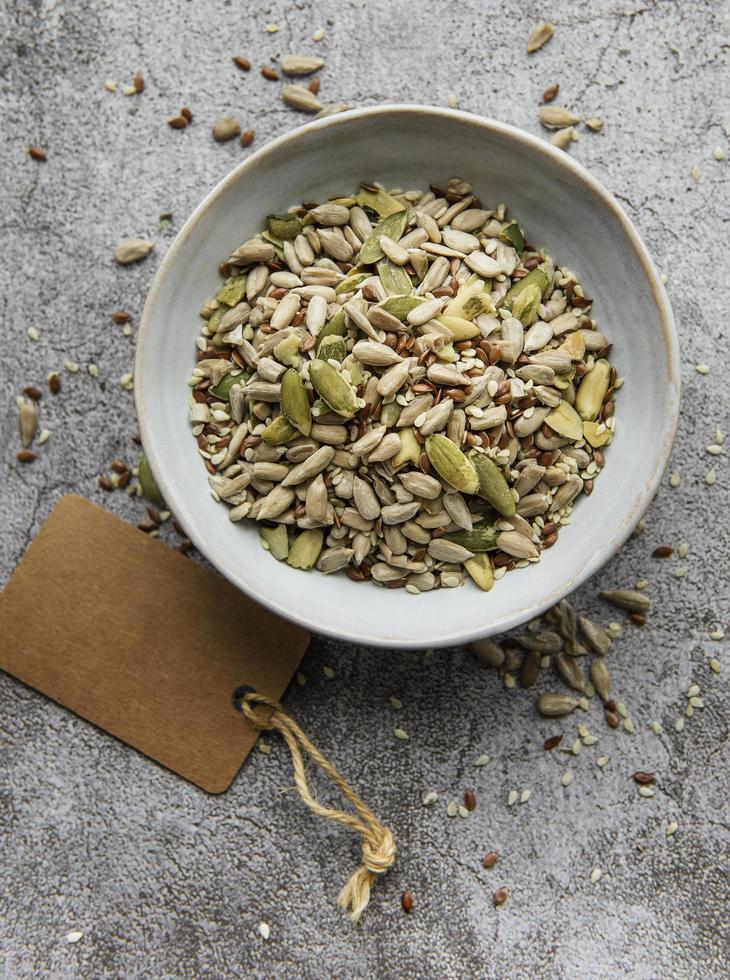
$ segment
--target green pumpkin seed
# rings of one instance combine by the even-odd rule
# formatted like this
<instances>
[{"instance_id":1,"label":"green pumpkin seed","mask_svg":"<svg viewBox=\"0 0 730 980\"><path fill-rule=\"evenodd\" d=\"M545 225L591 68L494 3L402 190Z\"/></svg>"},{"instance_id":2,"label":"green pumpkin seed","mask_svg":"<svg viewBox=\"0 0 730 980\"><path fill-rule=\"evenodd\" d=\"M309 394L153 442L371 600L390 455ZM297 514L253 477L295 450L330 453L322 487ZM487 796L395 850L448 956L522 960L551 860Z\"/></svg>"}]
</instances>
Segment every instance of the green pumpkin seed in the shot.
<instances>
[{"instance_id":1,"label":"green pumpkin seed","mask_svg":"<svg viewBox=\"0 0 730 980\"><path fill-rule=\"evenodd\" d=\"M322 549L324 537L323 532L317 528L304 531L297 536L289 550L286 561L291 567L304 570L311 568L316 562Z\"/></svg>"},{"instance_id":2,"label":"green pumpkin seed","mask_svg":"<svg viewBox=\"0 0 730 980\"><path fill-rule=\"evenodd\" d=\"M283 561L288 557L289 549L287 530L285 524L280 524L273 527L260 527L259 532L261 541L266 543L268 552L279 561Z\"/></svg>"},{"instance_id":3,"label":"green pumpkin seed","mask_svg":"<svg viewBox=\"0 0 730 980\"><path fill-rule=\"evenodd\" d=\"M516 319L520 320L525 327L529 327L537 320L538 310L540 304L542 300L542 293L540 288L537 284L533 284L522 291L514 300L512 308L512 314Z\"/></svg>"},{"instance_id":4,"label":"green pumpkin seed","mask_svg":"<svg viewBox=\"0 0 730 980\"><path fill-rule=\"evenodd\" d=\"M335 335L331 335L322 339L318 349L318 356L323 360L329 361L334 359L341 362L345 359L347 352L344 338Z\"/></svg>"},{"instance_id":5,"label":"green pumpkin seed","mask_svg":"<svg viewBox=\"0 0 730 980\"><path fill-rule=\"evenodd\" d=\"M403 210L403 205L391 195L384 191L379 189L374 192L369 190L361 189L355 199L356 203L361 207L370 209L376 212L382 217L387 217Z\"/></svg>"},{"instance_id":6,"label":"green pumpkin seed","mask_svg":"<svg viewBox=\"0 0 730 980\"><path fill-rule=\"evenodd\" d=\"M347 331L346 320L346 316L344 310L340 309L322 329L318 335L318 342L317 353L319 357L319 347L325 338L331 336L337 336L344 337Z\"/></svg>"},{"instance_id":7,"label":"green pumpkin seed","mask_svg":"<svg viewBox=\"0 0 730 980\"><path fill-rule=\"evenodd\" d=\"M442 478L457 490L466 493L476 493L480 484L474 465L466 455L450 440L446 436L439 434L428 436L426 443L426 454L431 464Z\"/></svg>"},{"instance_id":8,"label":"green pumpkin seed","mask_svg":"<svg viewBox=\"0 0 730 980\"><path fill-rule=\"evenodd\" d=\"M412 289L412 282L405 268L396 265L387 258L383 258L377 264L377 271L383 286L387 293L391 296L396 296L406 294Z\"/></svg>"},{"instance_id":9,"label":"green pumpkin seed","mask_svg":"<svg viewBox=\"0 0 730 980\"><path fill-rule=\"evenodd\" d=\"M355 291L365 281L370 278L372 274L368 272L360 272L352 271L349 275L339 282L335 288L335 294L338 295Z\"/></svg>"},{"instance_id":10,"label":"green pumpkin seed","mask_svg":"<svg viewBox=\"0 0 730 980\"><path fill-rule=\"evenodd\" d=\"M285 372L281 382L280 395L280 402L282 414L288 422L306 436L310 435L312 424L312 417L308 394L304 383L296 370L291 368Z\"/></svg>"},{"instance_id":11,"label":"green pumpkin seed","mask_svg":"<svg viewBox=\"0 0 730 980\"><path fill-rule=\"evenodd\" d=\"M310 380L319 395L335 413L346 418L352 417L359 409L357 396L353 388L333 366L320 359L315 359L310 364Z\"/></svg>"},{"instance_id":12,"label":"green pumpkin seed","mask_svg":"<svg viewBox=\"0 0 730 980\"><path fill-rule=\"evenodd\" d=\"M262 439L270 445L282 445L299 435L299 430L292 426L282 414L268 425L262 433Z\"/></svg>"},{"instance_id":13,"label":"green pumpkin seed","mask_svg":"<svg viewBox=\"0 0 730 980\"><path fill-rule=\"evenodd\" d=\"M303 226L302 220L293 213L287 213L276 215L268 215L266 218L267 229L269 234L281 240L290 240L295 238L302 232Z\"/></svg>"},{"instance_id":14,"label":"green pumpkin seed","mask_svg":"<svg viewBox=\"0 0 730 980\"><path fill-rule=\"evenodd\" d=\"M517 221L512 220L503 228L499 235L500 240L504 243L513 246L522 258L524 251L524 236L521 228Z\"/></svg>"},{"instance_id":15,"label":"green pumpkin seed","mask_svg":"<svg viewBox=\"0 0 730 980\"><path fill-rule=\"evenodd\" d=\"M247 275L242 275L228 278L216 295L216 299L230 307L236 306L245 296Z\"/></svg>"},{"instance_id":16,"label":"green pumpkin seed","mask_svg":"<svg viewBox=\"0 0 730 980\"><path fill-rule=\"evenodd\" d=\"M245 376L240 373L236 374L228 374L217 384L208 389L211 393L222 400L229 400L231 388L236 384L243 384L245 381Z\"/></svg>"},{"instance_id":17,"label":"green pumpkin seed","mask_svg":"<svg viewBox=\"0 0 730 980\"><path fill-rule=\"evenodd\" d=\"M357 257L357 264L372 264L382 259L384 254L380 247L379 241L381 236L385 236L397 241L401 238L408 219L408 212L400 206L400 210L380 220L364 243Z\"/></svg>"},{"instance_id":18,"label":"green pumpkin seed","mask_svg":"<svg viewBox=\"0 0 730 980\"><path fill-rule=\"evenodd\" d=\"M139 461L138 470L138 481L143 494L147 500L159 506L164 506L165 502L158 487L146 456L144 454Z\"/></svg>"},{"instance_id":19,"label":"green pumpkin seed","mask_svg":"<svg viewBox=\"0 0 730 980\"><path fill-rule=\"evenodd\" d=\"M476 554L473 558L464 561L463 566L473 580L482 590L487 592L491 590L494 584L494 575L491 560L486 553Z\"/></svg>"},{"instance_id":20,"label":"green pumpkin seed","mask_svg":"<svg viewBox=\"0 0 730 980\"><path fill-rule=\"evenodd\" d=\"M501 515L509 517L514 516L516 512L515 502L502 471L492 459L480 453L472 453L470 457L478 476L478 495L489 502Z\"/></svg>"},{"instance_id":21,"label":"green pumpkin seed","mask_svg":"<svg viewBox=\"0 0 730 980\"><path fill-rule=\"evenodd\" d=\"M499 533L492 525L480 525L469 531L460 531L451 533L446 535L447 539L456 543L475 553L481 553L497 549L497 537Z\"/></svg>"},{"instance_id":22,"label":"green pumpkin seed","mask_svg":"<svg viewBox=\"0 0 730 980\"><path fill-rule=\"evenodd\" d=\"M401 406L394 402L392 402L387 404L383 405L380 418L380 423L386 425L389 429L395 426L401 414Z\"/></svg>"},{"instance_id":23,"label":"green pumpkin seed","mask_svg":"<svg viewBox=\"0 0 730 980\"><path fill-rule=\"evenodd\" d=\"M404 295L398 295L389 297L379 305L383 310L391 314L403 322L406 321L408 313L425 301L419 297Z\"/></svg>"},{"instance_id":24,"label":"green pumpkin seed","mask_svg":"<svg viewBox=\"0 0 730 980\"><path fill-rule=\"evenodd\" d=\"M530 272L523 278L510 287L502 300L501 307L512 311L514 303L518 296L531 286L536 285L540 288L542 297L544 297L549 287L550 283L547 275L543 270L536 268Z\"/></svg>"}]
</instances>

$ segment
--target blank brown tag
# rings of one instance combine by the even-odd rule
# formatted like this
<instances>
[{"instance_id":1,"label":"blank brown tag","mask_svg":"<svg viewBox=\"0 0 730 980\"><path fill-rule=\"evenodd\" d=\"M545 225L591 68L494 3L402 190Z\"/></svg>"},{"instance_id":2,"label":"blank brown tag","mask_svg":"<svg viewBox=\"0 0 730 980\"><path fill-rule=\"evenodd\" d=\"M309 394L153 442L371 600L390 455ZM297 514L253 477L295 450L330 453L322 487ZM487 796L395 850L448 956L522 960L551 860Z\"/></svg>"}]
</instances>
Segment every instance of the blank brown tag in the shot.
<instances>
[{"instance_id":1,"label":"blank brown tag","mask_svg":"<svg viewBox=\"0 0 730 980\"><path fill-rule=\"evenodd\" d=\"M253 602L223 579L80 497L67 495L59 502L25 554L0 597L0 668L41 692L209 792L226 791L259 736L231 704L232 691L244 684L279 700L309 644L309 635Z\"/></svg>"}]
</instances>

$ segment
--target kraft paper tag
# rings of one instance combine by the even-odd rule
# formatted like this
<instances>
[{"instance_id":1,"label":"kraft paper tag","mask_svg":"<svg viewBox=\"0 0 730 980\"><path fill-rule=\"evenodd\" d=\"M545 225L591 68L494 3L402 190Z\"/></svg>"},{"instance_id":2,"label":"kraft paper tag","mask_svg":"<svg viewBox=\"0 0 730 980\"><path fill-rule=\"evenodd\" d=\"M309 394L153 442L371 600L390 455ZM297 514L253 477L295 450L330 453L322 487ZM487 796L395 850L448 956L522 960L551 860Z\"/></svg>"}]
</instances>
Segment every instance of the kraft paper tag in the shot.
<instances>
[{"instance_id":1,"label":"kraft paper tag","mask_svg":"<svg viewBox=\"0 0 730 980\"><path fill-rule=\"evenodd\" d=\"M284 621L253 602L222 578L79 496L66 496L59 501L0 594L0 668L209 792L225 792L259 736L232 704L232 692L242 684L278 700L283 694L308 645L309 633Z\"/></svg>"}]
</instances>

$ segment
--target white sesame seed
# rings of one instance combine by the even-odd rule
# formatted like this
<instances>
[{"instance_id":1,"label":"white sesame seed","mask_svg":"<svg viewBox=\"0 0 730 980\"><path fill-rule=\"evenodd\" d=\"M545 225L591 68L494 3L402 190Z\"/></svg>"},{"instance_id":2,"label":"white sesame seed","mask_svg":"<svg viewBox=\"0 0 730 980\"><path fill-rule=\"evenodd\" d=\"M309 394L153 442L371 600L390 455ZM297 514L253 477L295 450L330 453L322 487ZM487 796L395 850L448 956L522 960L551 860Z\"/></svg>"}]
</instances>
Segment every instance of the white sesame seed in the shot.
<instances>
[{"instance_id":1,"label":"white sesame seed","mask_svg":"<svg viewBox=\"0 0 730 980\"><path fill-rule=\"evenodd\" d=\"M455 109L458 105L458 101L456 95L452 93L448 97L448 104L449 108Z\"/></svg>"},{"instance_id":2,"label":"white sesame seed","mask_svg":"<svg viewBox=\"0 0 730 980\"><path fill-rule=\"evenodd\" d=\"M675 471L671 475L669 481L671 488L678 488L681 482L681 477L679 473Z\"/></svg>"},{"instance_id":3,"label":"white sesame seed","mask_svg":"<svg viewBox=\"0 0 730 980\"><path fill-rule=\"evenodd\" d=\"M709 662L710 669L715 673L718 674L721 672L721 666L720 662L716 658L712 658Z\"/></svg>"},{"instance_id":4,"label":"white sesame seed","mask_svg":"<svg viewBox=\"0 0 730 980\"><path fill-rule=\"evenodd\" d=\"M699 684L693 683L688 689L686 693L687 698L692 698L698 696L701 692L701 688Z\"/></svg>"},{"instance_id":5,"label":"white sesame seed","mask_svg":"<svg viewBox=\"0 0 730 980\"><path fill-rule=\"evenodd\" d=\"M81 940L83 936L83 932L76 930L67 933L65 938L68 944L73 944L77 943Z\"/></svg>"},{"instance_id":6,"label":"white sesame seed","mask_svg":"<svg viewBox=\"0 0 730 980\"><path fill-rule=\"evenodd\" d=\"M640 786L638 790L639 795L645 798L650 798L654 797L655 793L654 787L646 785L648 786Z\"/></svg>"},{"instance_id":7,"label":"white sesame seed","mask_svg":"<svg viewBox=\"0 0 730 980\"><path fill-rule=\"evenodd\" d=\"M324 666L323 671L324 675L329 679L333 679L336 675L335 671L332 667L328 666Z\"/></svg>"},{"instance_id":8,"label":"white sesame seed","mask_svg":"<svg viewBox=\"0 0 730 980\"><path fill-rule=\"evenodd\" d=\"M701 170L699 166L695 164L691 170L691 175L694 181L697 182L701 179Z\"/></svg>"},{"instance_id":9,"label":"white sesame seed","mask_svg":"<svg viewBox=\"0 0 730 980\"><path fill-rule=\"evenodd\" d=\"M38 445L42 445L49 440L51 434L50 430L43 428L40 433L37 442Z\"/></svg>"},{"instance_id":10,"label":"white sesame seed","mask_svg":"<svg viewBox=\"0 0 730 980\"><path fill-rule=\"evenodd\" d=\"M716 161L724 161L726 158L726 154L724 150L721 146L717 145L713 151L713 156Z\"/></svg>"},{"instance_id":11,"label":"white sesame seed","mask_svg":"<svg viewBox=\"0 0 730 980\"><path fill-rule=\"evenodd\" d=\"M626 719L628 716L628 712L626 707L623 702L618 702L616 708L617 713L623 718Z\"/></svg>"},{"instance_id":12,"label":"white sesame seed","mask_svg":"<svg viewBox=\"0 0 730 980\"><path fill-rule=\"evenodd\" d=\"M635 732L633 721L629 718L625 718L623 721L623 726L627 733L632 734Z\"/></svg>"},{"instance_id":13,"label":"white sesame seed","mask_svg":"<svg viewBox=\"0 0 730 980\"><path fill-rule=\"evenodd\" d=\"M653 720L651 723L651 728L653 733L658 736L661 732L661 725L659 721Z\"/></svg>"},{"instance_id":14,"label":"white sesame seed","mask_svg":"<svg viewBox=\"0 0 730 980\"><path fill-rule=\"evenodd\" d=\"M87 370L89 375L94 378L99 378L99 370L98 366L94 363L89 363L87 366Z\"/></svg>"},{"instance_id":15,"label":"white sesame seed","mask_svg":"<svg viewBox=\"0 0 730 980\"><path fill-rule=\"evenodd\" d=\"M574 776L573 772L571 770L567 770L561 777L561 783L565 788L572 783Z\"/></svg>"},{"instance_id":16,"label":"white sesame seed","mask_svg":"<svg viewBox=\"0 0 730 980\"><path fill-rule=\"evenodd\" d=\"M296 681L299 686L305 686L307 682L307 678L301 671L297 671L296 676Z\"/></svg>"},{"instance_id":17,"label":"white sesame seed","mask_svg":"<svg viewBox=\"0 0 730 980\"><path fill-rule=\"evenodd\" d=\"M315 43L324 39L325 33L324 29L318 28L312 35L312 39Z\"/></svg>"},{"instance_id":18,"label":"white sesame seed","mask_svg":"<svg viewBox=\"0 0 730 980\"><path fill-rule=\"evenodd\" d=\"M600 867L594 867L590 874L590 879L591 883L597 883L600 879L602 875L602 871Z\"/></svg>"},{"instance_id":19,"label":"white sesame seed","mask_svg":"<svg viewBox=\"0 0 730 980\"><path fill-rule=\"evenodd\" d=\"M483 767L487 765L490 761L490 757L486 754L481 754L483 755L478 756L474 763L475 767Z\"/></svg>"},{"instance_id":20,"label":"white sesame seed","mask_svg":"<svg viewBox=\"0 0 730 980\"><path fill-rule=\"evenodd\" d=\"M675 725L675 730L678 732L683 732L685 725L684 719L680 717L676 720Z\"/></svg>"},{"instance_id":21,"label":"white sesame seed","mask_svg":"<svg viewBox=\"0 0 730 980\"><path fill-rule=\"evenodd\" d=\"M709 366L703 363L700 363L695 365L696 372L702 375L707 375L710 370Z\"/></svg>"},{"instance_id":22,"label":"white sesame seed","mask_svg":"<svg viewBox=\"0 0 730 980\"><path fill-rule=\"evenodd\" d=\"M583 739L583 744L586 746L591 746L595 744L599 741L599 737L594 735L586 735Z\"/></svg>"},{"instance_id":23,"label":"white sesame seed","mask_svg":"<svg viewBox=\"0 0 730 980\"><path fill-rule=\"evenodd\" d=\"M422 804L425 806L430 806L438 800L438 793L433 790L429 790L423 794L422 799Z\"/></svg>"},{"instance_id":24,"label":"white sesame seed","mask_svg":"<svg viewBox=\"0 0 730 980\"><path fill-rule=\"evenodd\" d=\"M465 818L469 817L469 810L462 803L458 807L458 813L460 817Z\"/></svg>"},{"instance_id":25,"label":"white sesame seed","mask_svg":"<svg viewBox=\"0 0 730 980\"><path fill-rule=\"evenodd\" d=\"M720 628L712 630L709 634L709 637L714 640L721 640L725 637L724 631Z\"/></svg>"},{"instance_id":26,"label":"white sesame seed","mask_svg":"<svg viewBox=\"0 0 730 980\"><path fill-rule=\"evenodd\" d=\"M269 23L265 25L265 29L267 33L275 33L279 31L279 25L274 23Z\"/></svg>"},{"instance_id":27,"label":"white sesame seed","mask_svg":"<svg viewBox=\"0 0 730 980\"><path fill-rule=\"evenodd\" d=\"M64 360L64 368L70 373L77 373L79 370L79 366L76 362L69 360Z\"/></svg>"},{"instance_id":28,"label":"white sesame seed","mask_svg":"<svg viewBox=\"0 0 730 980\"><path fill-rule=\"evenodd\" d=\"M724 450L722 446L714 444L706 446L706 450L710 455L718 456L724 453Z\"/></svg>"},{"instance_id":29,"label":"white sesame seed","mask_svg":"<svg viewBox=\"0 0 730 980\"><path fill-rule=\"evenodd\" d=\"M677 578L684 578L687 574L687 569L683 567L675 568L674 575Z\"/></svg>"},{"instance_id":30,"label":"white sesame seed","mask_svg":"<svg viewBox=\"0 0 730 980\"><path fill-rule=\"evenodd\" d=\"M596 764L601 768L605 767L609 761L609 756L601 756L596 760Z\"/></svg>"},{"instance_id":31,"label":"white sesame seed","mask_svg":"<svg viewBox=\"0 0 730 980\"><path fill-rule=\"evenodd\" d=\"M113 93L117 91L117 83L111 79L107 79L104 83L104 88L108 91Z\"/></svg>"},{"instance_id":32,"label":"white sesame seed","mask_svg":"<svg viewBox=\"0 0 730 980\"><path fill-rule=\"evenodd\" d=\"M516 802L518 798L518 794L516 790L510 790L507 799L507 806L512 806Z\"/></svg>"},{"instance_id":33,"label":"white sesame seed","mask_svg":"<svg viewBox=\"0 0 730 980\"><path fill-rule=\"evenodd\" d=\"M519 800L521 804L528 802L531 796L531 789L524 789L521 793Z\"/></svg>"},{"instance_id":34,"label":"white sesame seed","mask_svg":"<svg viewBox=\"0 0 730 980\"><path fill-rule=\"evenodd\" d=\"M455 800L451 800L447 805L446 810L447 816L451 817L455 817L458 812L458 806Z\"/></svg>"},{"instance_id":35,"label":"white sesame seed","mask_svg":"<svg viewBox=\"0 0 730 980\"><path fill-rule=\"evenodd\" d=\"M512 689L516 686L516 681L514 675L508 672L505 672L503 680L505 688Z\"/></svg>"},{"instance_id":36,"label":"white sesame seed","mask_svg":"<svg viewBox=\"0 0 730 980\"><path fill-rule=\"evenodd\" d=\"M686 558L689 552L689 545L685 542L680 542L678 546L677 553L679 558L682 559Z\"/></svg>"},{"instance_id":37,"label":"white sesame seed","mask_svg":"<svg viewBox=\"0 0 730 980\"><path fill-rule=\"evenodd\" d=\"M390 704L394 709L398 710L402 709L403 705L399 698L394 696L390 696L388 700Z\"/></svg>"},{"instance_id":38,"label":"white sesame seed","mask_svg":"<svg viewBox=\"0 0 730 980\"><path fill-rule=\"evenodd\" d=\"M394 735L397 739L402 740L409 740L410 736L404 729L397 727L394 730Z\"/></svg>"},{"instance_id":39,"label":"white sesame seed","mask_svg":"<svg viewBox=\"0 0 730 980\"><path fill-rule=\"evenodd\" d=\"M666 836L669 837L674 835L678 829L678 825L676 821L671 821L668 825L666 831Z\"/></svg>"},{"instance_id":40,"label":"white sesame seed","mask_svg":"<svg viewBox=\"0 0 730 980\"><path fill-rule=\"evenodd\" d=\"M269 924L263 921L258 924L258 933L264 940L268 940L271 934L271 930Z\"/></svg>"}]
</instances>

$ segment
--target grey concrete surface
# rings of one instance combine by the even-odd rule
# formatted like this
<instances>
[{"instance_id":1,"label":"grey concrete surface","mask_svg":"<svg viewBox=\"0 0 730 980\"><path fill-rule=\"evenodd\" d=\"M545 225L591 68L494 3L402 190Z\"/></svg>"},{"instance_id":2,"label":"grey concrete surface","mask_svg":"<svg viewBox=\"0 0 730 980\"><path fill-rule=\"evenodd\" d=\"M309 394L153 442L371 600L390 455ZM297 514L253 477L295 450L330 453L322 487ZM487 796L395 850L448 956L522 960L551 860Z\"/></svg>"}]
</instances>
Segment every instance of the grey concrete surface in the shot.
<instances>
[{"instance_id":1,"label":"grey concrete surface","mask_svg":"<svg viewBox=\"0 0 730 980\"><path fill-rule=\"evenodd\" d=\"M0 677L0 972L3 977L259 977L722 978L730 973L728 642L708 638L718 625L729 631L727 461L707 454L716 426L728 430L728 166L712 157L716 144L728 151L730 7L708 0L599 0L529 6L515 1L266 3L80 0L7 0L2 9L0 52L2 251L0 581L5 581L57 498L75 490L135 523L144 514L141 502L97 489L96 474L117 455L135 463L133 398L117 382L131 368L134 345L108 317L112 309L130 309L136 326L146 290L168 244L198 200L248 151L210 139L212 119L229 110L257 132L254 148L303 121L279 102L279 85L233 68L230 55L246 54L257 67L293 50L323 54L322 98L360 105L399 100L444 104L453 92L461 107L538 131L537 108L544 85L559 80L564 104L606 119L602 135L583 132L571 152L610 187L637 224L667 280L680 331L685 396L672 467L683 474L679 489L664 482L648 514L647 529L573 597L578 607L603 622L616 617L595 598L598 587L622 587L646 576L655 605L647 628L627 627L609 656L616 691L635 721L635 735L606 728L597 704L581 719L601 740L576 756L543 753L543 738L563 731L571 744L577 719L549 723L536 717L533 692L509 689L463 650L395 654L315 640L302 668L309 682L288 692L285 705L341 768L399 840L399 862L376 888L365 920L354 929L332 901L358 854L348 834L313 818L293 793L289 758L275 738L269 755L256 752L226 795L209 797L6 676ZM53 433L32 466L17 466L16 395L69 358L82 365L78 374L63 373L63 392L41 402L41 424ZM130 269L115 267L112 246L131 235L150 236L158 245L150 259ZM526 58L525 35L542 15L556 23L556 36L540 54ZM468 819L447 819L446 802L474 786L479 806ZM656 797L641 799L630 776L638 767L658 773ZM684 539L691 546L686 559L652 560L655 545ZM700 684L705 705L676 733L691 683ZM195 124L175 133L164 122L184 103L193 108ZM143 95L127 98L120 92L139 68L147 81ZM48 163L36 164L24 152L31 142L47 147ZM506 806L512 788L532 790L529 803ZM490 897L497 886L509 888L509 901L496 911ZM404 916L399 895L407 887L414 893L414 913ZM483 871L479 859L492 848L501 855L494 870ZM173 227L158 231L158 213L173 210ZM430 787L441 795L431 809L419 802ZM408 743L392 737L396 723L411 733ZM268 943L256 933L262 919L272 926ZM472 765L481 751L492 758L483 770ZM308 39L318 26L327 31L319 46ZM565 769L576 772L571 787L559 783ZM712 464L718 473L714 487L703 481ZM84 932L77 945L65 942L70 930ZM718 676L707 667L712 656L723 665Z\"/></svg>"}]
</instances>

